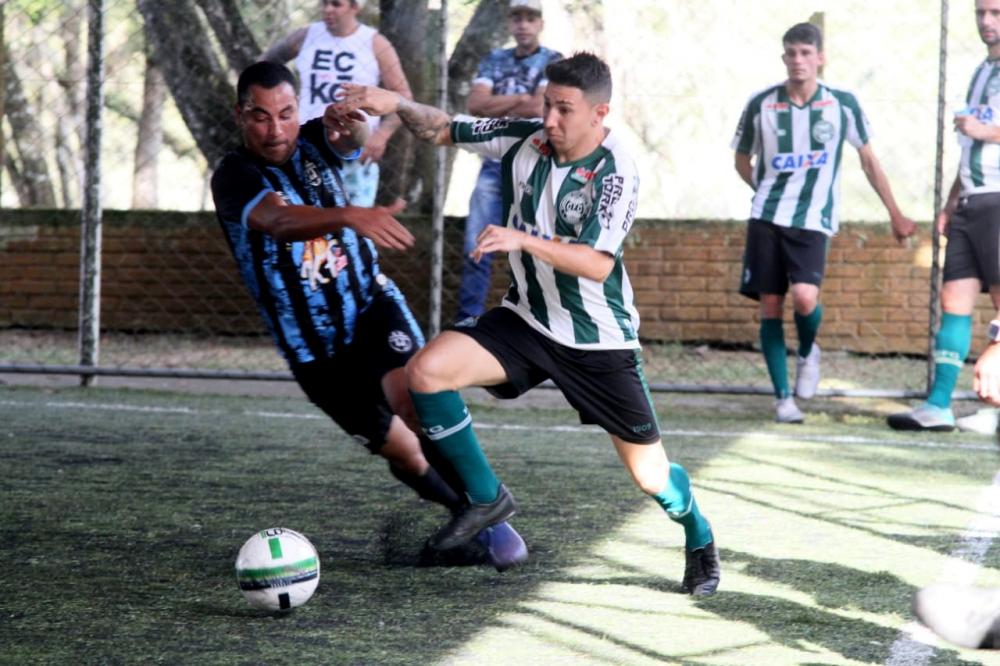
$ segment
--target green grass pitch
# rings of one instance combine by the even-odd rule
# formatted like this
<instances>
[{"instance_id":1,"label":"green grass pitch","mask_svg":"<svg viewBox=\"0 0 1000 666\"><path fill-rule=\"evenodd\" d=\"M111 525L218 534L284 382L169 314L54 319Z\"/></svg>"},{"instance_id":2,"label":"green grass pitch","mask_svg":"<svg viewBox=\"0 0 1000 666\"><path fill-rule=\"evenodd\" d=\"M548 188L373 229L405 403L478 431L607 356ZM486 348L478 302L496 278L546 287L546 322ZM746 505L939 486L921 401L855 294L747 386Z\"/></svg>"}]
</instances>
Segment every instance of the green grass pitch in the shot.
<instances>
[{"instance_id":1,"label":"green grass pitch","mask_svg":"<svg viewBox=\"0 0 1000 666\"><path fill-rule=\"evenodd\" d=\"M984 500L1000 461L992 438L965 434L906 436L886 430L880 414L831 402L813 405L806 426L774 426L766 399L663 399L662 422L669 454L690 469L700 503L715 529L725 568L719 594L697 602L678 592L683 567L682 532L632 486L605 436L578 426L570 411L473 407L485 449L522 508L514 521L532 551L528 566L500 574L487 567L418 567L416 558L424 539L446 518L444 511L418 500L390 477L380 459L367 454L304 401L284 398L193 396L160 392L2 388L0 392L0 533L4 572L0 580L0 663L245 664L889 664L912 617L909 606L915 588L960 573L982 585L1000 585L1000 552L991 539L1000 532L1000 508ZM233 566L237 549L255 530L288 526L309 536L320 553L323 570L318 593L304 606L283 616L252 610L237 590ZM925 648L919 664L1000 663L1000 657L938 644ZM986 551L979 566L961 566L960 551L972 544Z\"/></svg>"}]
</instances>

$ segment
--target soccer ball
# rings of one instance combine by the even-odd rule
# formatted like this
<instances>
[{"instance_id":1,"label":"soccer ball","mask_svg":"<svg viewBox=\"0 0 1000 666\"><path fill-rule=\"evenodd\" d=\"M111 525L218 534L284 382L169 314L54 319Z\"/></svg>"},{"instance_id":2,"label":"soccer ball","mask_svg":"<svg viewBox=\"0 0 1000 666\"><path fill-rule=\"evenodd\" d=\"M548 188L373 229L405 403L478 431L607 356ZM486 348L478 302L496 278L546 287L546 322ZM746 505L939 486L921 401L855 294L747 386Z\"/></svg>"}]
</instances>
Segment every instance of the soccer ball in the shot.
<instances>
[{"instance_id":1,"label":"soccer ball","mask_svg":"<svg viewBox=\"0 0 1000 666\"><path fill-rule=\"evenodd\" d=\"M240 549L235 564L238 585L243 595L254 607L270 610L287 610L304 604L313 594L318 584L320 575L320 564L317 551L307 538L296 531L279 527L261 531L249 538Z\"/></svg>"}]
</instances>

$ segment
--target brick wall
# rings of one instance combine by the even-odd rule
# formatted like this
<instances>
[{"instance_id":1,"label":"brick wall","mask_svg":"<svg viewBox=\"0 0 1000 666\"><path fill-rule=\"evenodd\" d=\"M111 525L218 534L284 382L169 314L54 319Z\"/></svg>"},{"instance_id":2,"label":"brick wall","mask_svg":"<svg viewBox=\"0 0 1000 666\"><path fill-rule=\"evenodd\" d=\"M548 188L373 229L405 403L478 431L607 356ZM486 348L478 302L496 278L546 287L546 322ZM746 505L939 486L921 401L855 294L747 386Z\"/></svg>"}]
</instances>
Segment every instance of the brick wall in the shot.
<instances>
[{"instance_id":1,"label":"brick wall","mask_svg":"<svg viewBox=\"0 0 1000 666\"><path fill-rule=\"evenodd\" d=\"M756 342L759 322L756 303L738 294L746 222L708 221L646 222L637 226L630 239L625 257L642 319L641 332L644 338L694 340L733 343ZM877 353L901 352L926 354L931 251L930 225L920 225L919 237L911 240L908 247L898 246L887 225L847 223L830 243L826 276L821 296L825 314L820 334L825 348ZM983 329L995 312L984 294L976 311L977 331ZM794 340L790 298L786 304L786 335Z\"/></svg>"},{"instance_id":2,"label":"brick wall","mask_svg":"<svg viewBox=\"0 0 1000 666\"><path fill-rule=\"evenodd\" d=\"M164 213L106 211L103 240L102 327L128 331L168 331L235 334L262 330L256 309L243 287L212 213ZM757 341L757 305L737 294L745 226L741 221L640 221L629 238L625 255L642 321L641 333L644 339L748 344ZM847 224L830 245L827 278L823 286L824 320L820 335L826 348L870 352L925 353L930 255L929 227L922 225L920 238L904 249L895 244L887 225ZM75 328L79 273L79 213L71 211L4 211L0 228L0 327ZM403 287L416 315L424 322L428 308L429 230L424 220L406 221L418 236L418 246L409 253L383 253L382 268ZM445 317L453 316L458 280L461 220L450 220L446 230ZM505 258L497 261L492 296L498 302L506 286ZM985 295L976 314L981 327L994 314ZM786 317L790 339L794 337L789 308Z\"/></svg>"}]
</instances>

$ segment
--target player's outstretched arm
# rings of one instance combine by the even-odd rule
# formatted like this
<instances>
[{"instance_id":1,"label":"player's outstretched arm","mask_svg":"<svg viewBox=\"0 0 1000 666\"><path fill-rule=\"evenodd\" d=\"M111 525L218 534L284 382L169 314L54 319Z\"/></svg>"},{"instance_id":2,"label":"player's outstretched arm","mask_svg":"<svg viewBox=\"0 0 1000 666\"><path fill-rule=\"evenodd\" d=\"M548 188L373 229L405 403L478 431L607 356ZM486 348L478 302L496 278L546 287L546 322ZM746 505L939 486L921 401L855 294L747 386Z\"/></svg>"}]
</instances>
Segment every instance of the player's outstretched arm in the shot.
<instances>
[{"instance_id":1,"label":"player's outstretched arm","mask_svg":"<svg viewBox=\"0 0 1000 666\"><path fill-rule=\"evenodd\" d=\"M452 145L450 129L452 119L447 113L436 108L408 100L398 93L375 87L346 83L341 86L344 96L336 105L340 113L345 114L358 109L373 115L381 116L397 113L405 126L418 138L441 145Z\"/></svg>"},{"instance_id":2,"label":"player's outstretched arm","mask_svg":"<svg viewBox=\"0 0 1000 666\"><path fill-rule=\"evenodd\" d=\"M897 242L902 243L916 232L916 226L913 220L902 214L895 201L888 179L872 149L869 142L858 149L862 168L870 184L880 198L889 214L893 234Z\"/></svg>"},{"instance_id":3,"label":"player's outstretched arm","mask_svg":"<svg viewBox=\"0 0 1000 666\"><path fill-rule=\"evenodd\" d=\"M531 235L522 231L496 225L488 225L477 239L477 244L470 256L478 263L486 253L521 250L550 265L559 272L601 282L605 280L614 268L614 260L612 256L583 244L562 242Z\"/></svg>"},{"instance_id":4,"label":"player's outstretched arm","mask_svg":"<svg viewBox=\"0 0 1000 666\"><path fill-rule=\"evenodd\" d=\"M415 240L411 232L393 217L405 208L405 201L399 200L389 207L377 206L365 208L351 206L332 208L296 205L289 205L276 192L268 192L249 213L247 223L252 228L272 236L280 242L310 240L342 228L351 228L356 232L371 239L379 247L403 250L413 246Z\"/></svg>"}]
</instances>

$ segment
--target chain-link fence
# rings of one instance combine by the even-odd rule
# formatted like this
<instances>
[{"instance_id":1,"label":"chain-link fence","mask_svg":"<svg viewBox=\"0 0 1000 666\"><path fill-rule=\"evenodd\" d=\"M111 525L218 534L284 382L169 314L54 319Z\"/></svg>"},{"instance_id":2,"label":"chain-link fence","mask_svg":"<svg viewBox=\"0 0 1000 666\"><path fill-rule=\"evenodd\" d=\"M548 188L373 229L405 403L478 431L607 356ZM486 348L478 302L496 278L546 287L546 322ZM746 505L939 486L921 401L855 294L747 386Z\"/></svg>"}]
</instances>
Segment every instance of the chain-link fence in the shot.
<instances>
[{"instance_id":1,"label":"chain-link fence","mask_svg":"<svg viewBox=\"0 0 1000 666\"><path fill-rule=\"evenodd\" d=\"M380 75L384 85L407 86L420 101L439 102L439 73L447 72L449 107L462 112L481 57L506 40L506 0L368 2L358 19L379 29L398 56L399 69L383 50L360 47L348 57L334 47L303 48L331 28L319 0L5 0L2 7L0 195L0 365L9 370L54 371L80 365L81 248L80 209L86 212L87 109L97 93L87 87L95 11L101 12L102 106L96 219L102 220L97 296L100 309L98 372L170 371L284 373L215 223L208 181L213 164L238 141L233 112L235 73L263 55L294 65L302 80L302 107L321 108L340 81ZM626 253L658 378L673 384L768 386L760 357L748 350L757 340L755 308L735 294L750 193L735 173L729 141L749 95L784 79L780 36L793 23L808 19L824 27L827 60L821 78L856 93L873 127L873 145L904 213L926 223L934 217L938 160L949 187L959 157L950 131L939 148L939 98L946 101L947 116L960 105L971 71L984 56L971 3L826 1L808 3L626 0L545 0L543 44L567 54L585 48L606 58L616 79L610 126L633 146L643 179L639 218L686 221L682 227L643 222ZM842 172L842 219L853 223L831 245L822 335L846 360L863 353L862 371L831 387L923 390L927 366L904 361L927 351L933 301L931 225L905 248L893 247L884 209L848 148ZM420 239L413 253L384 255L383 266L401 285L421 323L432 326L455 316L461 269L462 224L479 168L478 159L462 153L448 155L446 199L435 207L434 192L444 190L431 150L400 130L374 151L380 171L376 200L408 199L408 221ZM436 253L433 218L446 213L442 251ZM506 277L499 260L490 299L498 300ZM443 278L432 283L436 261Z\"/></svg>"}]
</instances>

